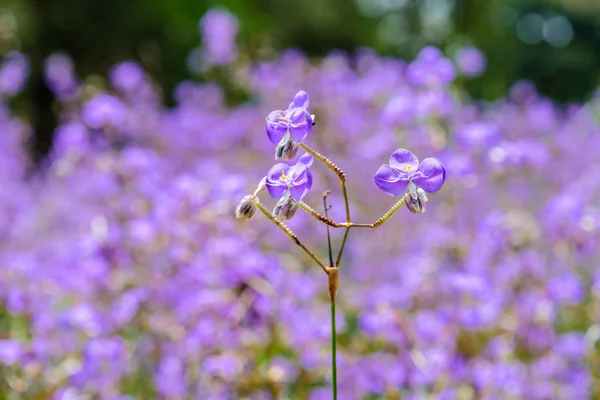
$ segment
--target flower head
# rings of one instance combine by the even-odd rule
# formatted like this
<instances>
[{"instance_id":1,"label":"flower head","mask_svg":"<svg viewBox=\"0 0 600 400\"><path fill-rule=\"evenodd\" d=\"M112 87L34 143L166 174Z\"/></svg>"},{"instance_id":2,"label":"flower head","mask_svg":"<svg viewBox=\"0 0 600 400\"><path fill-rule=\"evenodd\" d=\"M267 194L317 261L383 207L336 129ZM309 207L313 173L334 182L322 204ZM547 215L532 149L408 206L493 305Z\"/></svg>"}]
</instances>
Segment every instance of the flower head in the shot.
<instances>
[{"instance_id":1,"label":"flower head","mask_svg":"<svg viewBox=\"0 0 600 400\"><path fill-rule=\"evenodd\" d=\"M270 195L278 201L273 214L281 219L290 219L296 211L298 204L308 192L312 186L312 176L308 168L312 165L313 157L309 154L304 154L295 165L291 166L281 163L272 167L266 177L266 187Z\"/></svg>"},{"instance_id":2,"label":"flower head","mask_svg":"<svg viewBox=\"0 0 600 400\"><path fill-rule=\"evenodd\" d=\"M299 91L294 97L293 101L289 104L287 110L276 110L271 112L266 119L266 131L269 138L272 143L277 145L276 158L291 159L296 154L298 146L306 137L312 128L312 118L310 114L307 110L309 103L309 98L307 93L303 91Z\"/></svg>"},{"instance_id":3,"label":"flower head","mask_svg":"<svg viewBox=\"0 0 600 400\"><path fill-rule=\"evenodd\" d=\"M432 193L438 191L442 186L445 180L445 171L439 160L432 158L427 158L420 163L417 157L408 150L404 149L398 149L391 155L389 165L382 165L375 175L374 179L375 183L381 190L390 195L394 196L403 195L408 188L410 193L417 195L417 188L422 188L425 192Z\"/></svg>"}]
</instances>

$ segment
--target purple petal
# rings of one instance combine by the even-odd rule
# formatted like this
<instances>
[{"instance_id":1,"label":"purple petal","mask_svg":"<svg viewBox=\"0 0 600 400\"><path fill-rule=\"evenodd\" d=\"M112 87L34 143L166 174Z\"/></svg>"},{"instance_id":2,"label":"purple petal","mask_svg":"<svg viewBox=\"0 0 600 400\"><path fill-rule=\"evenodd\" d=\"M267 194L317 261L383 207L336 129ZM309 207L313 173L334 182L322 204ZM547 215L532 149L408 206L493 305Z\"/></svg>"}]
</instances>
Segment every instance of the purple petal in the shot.
<instances>
[{"instance_id":1,"label":"purple petal","mask_svg":"<svg viewBox=\"0 0 600 400\"><path fill-rule=\"evenodd\" d=\"M413 153L406 149L398 149L391 155L390 160L390 166L395 169L399 171L407 171L407 164L411 171L416 171L419 166L419 161L417 157Z\"/></svg>"},{"instance_id":2,"label":"purple petal","mask_svg":"<svg viewBox=\"0 0 600 400\"><path fill-rule=\"evenodd\" d=\"M405 191L408 184L408 178L400 175L400 173L391 167L387 165L382 165L379 169L375 175L374 179L375 183L381 190L390 195L395 196L402 195Z\"/></svg>"},{"instance_id":3,"label":"purple petal","mask_svg":"<svg viewBox=\"0 0 600 400\"><path fill-rule=\"evenodd\" d=\"M285 164L281 163L277 164L270 169L266 177L266 186L269 193L274 199L279 200L283 196L287 189L287 185L283 182L281 180L282 173L288 174L290 168Z\"/></svg>"},{"instance_id":4,"label":"purple petal","mask_svg":"<svg viewBox=\"0 0 600 400\"><path fill-rule=\"evenodd\" d=\"M412 180L415 185L430 193L433 193L439 190L442 186L445 180L445 170L439 161L433 158L424 159L419 166L417 173Z\"/></svg>"},{"instance_id":5,"label":"purple petal","mask_svg":"<svg viewBox=\"0 0 600 400\"><path fill-rule=\"evenodd\" d=\"M308 169L305 169L304 171L297 181L295 179L290 190L292 198L297 201L301 201L304 196L308 193L312 186L312 175Z\"/></svg>"},{"instance_id":6,"label":"purple petal","mask_svg":"<svg viewBox=\"0 0 600 400\"><path fill-rule=\"evenodd\" d=\"M312 127L311 125L306 123L306 122L301 123L303 124L297 125L291 125L290 128L290 134L292 138L296 143L300 143L305 139L308 134L308 133Z\"/></svg>"},{"instance_id":7,"label":"purple petal","mask_svg":"<svg viewBox=\"0 0 600 400\"><path fill-rule=\"evenodd\" d=\"M308 94L304 91L299 91L294 97L293 101L289 104L289 108L295 107L299 107L305 109L309 106L309 98Z\"/></svg>"},{"instance_id":8,"label":"purple petal","mask_svg":"<svg viewBox=\"0 0 600 400\"><path fill-rule=\"evenodd\" d=\"M288 109L286 112L285 117L290 121L292 125L300 125L306 122L307 120L307 116L311 116L310 115L307 111L303 109L298 107L293 107L295 108Z\"/></svg>"},{"instance_id":9,"label":"purple petal","mask_svg":"<svg viewBox=\"0 0 600 400\"><path fill-rule=\"evenodd\" d=\"M283 115L284 111L280 110L276 110L271 112L266 119L266 132L271 142L277 145L281 140L283 136L287 130L287 126L279 120L279 115Z\"/></svg>"},{"instance_id":10,"label":"purple petal","mask_svg":"<svg viewBox=\"0 0 600 400\"><path fill-rule=\"evenodd\" d=\"M311 154L307 153L303 154L296 165L303 165L308 168L309 167L312 165L313 161L313 157Z\"/></svg>"}]
</instances>

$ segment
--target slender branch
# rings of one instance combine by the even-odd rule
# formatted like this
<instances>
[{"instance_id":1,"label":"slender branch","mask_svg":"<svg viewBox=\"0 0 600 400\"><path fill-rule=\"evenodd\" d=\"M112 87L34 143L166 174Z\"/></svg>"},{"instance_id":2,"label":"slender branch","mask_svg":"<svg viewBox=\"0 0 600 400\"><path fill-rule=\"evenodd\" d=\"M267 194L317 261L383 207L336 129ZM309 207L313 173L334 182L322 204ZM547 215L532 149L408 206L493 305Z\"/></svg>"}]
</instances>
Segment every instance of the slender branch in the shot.
<instances>
[{"instance_id":1,"label":"slender branch","mask_svg":"<svg viewBox=\"0 0 600 400\"><path fill-rule=\"evenodd\" d=\"M333 260L330 231L329 226L330 225L326 225L327 235L328 246L329 264L329 268L333 268L334 265ZM323 202L325 218L328 219L328 212L329 208L327 204L327 198L331 191L325 191L323 195Z\"/></svg>"},{"instance_id":2,"label":"slender branch","mask_svg":"<svg viewBox=\"0 0 600 400\"><path fill-rule=\"evenodd\" d=\"M395 204L379 219L369 226L368 227L376 228L380 226L391 218L405 203L404 196L402 199Z\"/></svg>"},{"instance_id":3,"label":"slender branch","mask_svg":"<svg viewBox=\"0 0 600 400\"><path fill-rule=\"evenodd\" d=\"M352 226L347 226L345 230L344 234L340 248L337 259L336 260L335 267L338 269L341 262L341 260L349 234L351 227Z\"/></svg>"},{"instance_id":4,"label":"slender branch","mask_svg":"<svg viewBox=\"0 0 600 400\"><path fill-rule=\"evenodd\" d=\"M358 223L351 223L349 226L349 227L354 228L374 228L376 227L372 224Z\"/></svg>"},{"instance_id":5,"label":"slender branch","mask_svg":"<svg viewBox=\"0 0 600 400\"><path fill-rule=\"evenodd\" d=\"M340 228L347 227L347 225L343 223L339 223L332 220L327 217L327 215L324 216L313 209L307 204L301 201L299 205L302 209L311 215L318 220L324 223L329 226L336 228Z\"/></svg>"},{"instance_id":6,"label":"slender branch","mask_svg":"<svg viewBox=\"0 0 600 400\"><path fill-rule=\"evenodd\" d=\"M304 202L299 203L300 207L311 215L318 220L326 224L331 227L336 228L376 228L388 221L395 212L404 205L404 199L402 199L390 208L381 218L370 224L364 223L357 223L349 222L351 223L344 222L340 223L332 220L322 215L317 212Z\"/></svg>"},{"instance_id":7,"label":"slender branch","mask_svg":"<svg viewBox=\"0 0 600 400\"><path fill-rule=\"evenodd\" d=\"M301 243L297 237L283 222L278 219L270 212L256 199L255 203L258 209L269 219L275 224L295 243L301 248L320 266L323 271L327 273L327 267L307 248Z\"/></svg>"}]
</instances>

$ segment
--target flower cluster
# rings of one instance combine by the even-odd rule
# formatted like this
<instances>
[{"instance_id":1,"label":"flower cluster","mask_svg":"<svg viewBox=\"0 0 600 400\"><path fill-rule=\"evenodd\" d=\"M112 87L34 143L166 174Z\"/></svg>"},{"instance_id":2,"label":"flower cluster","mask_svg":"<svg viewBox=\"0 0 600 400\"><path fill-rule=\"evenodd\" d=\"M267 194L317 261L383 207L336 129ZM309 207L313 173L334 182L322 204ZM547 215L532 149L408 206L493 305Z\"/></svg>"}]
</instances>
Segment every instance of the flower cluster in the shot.
<instances>
[{"instance_id":1,"label":"flower cluster","mask_svg":"<svg viewBox=\"0 0 600 400\"><path fill-rule=\"evenodd\" d=\"M346 56L336 52L316 62L293 50L268 61L233 66L230 83L252 93L257 102L228 106L226 91L213 83L182 82L176 90L174 108L162 107L158 87L137 64L127 61L114 67L105 81L92 89L64 54L46 61L45 77L56 98L59 124L51 153L35 169L26 149L33 133L30 122L10 109L8 100L22 88L29 66L26 57L15 52L0 63L0 238L0 397L31 399L102 398L106 399L159 398L178 399L285 398L330 399L328 299L322 284L322 272L259 214L257 197L268 190L284 219L316 193L305 194L312 186L332 189L330 219L344 222L346 209L334 175L316 158L296 153L297 161L273 167L237 214L257 213L249 224L239 224L231 211L272 165L273 146L265 146L265 115L288 103L292 88L303 88L311 95L310 116L307 101L296 101L267 120L273 145L284 161L307 139L344 168L352 221L375 221L388 207L392 193L412 212L423 211L429 195L431 203L421 216L406 211L375 230L353 231L347 243L337 304L339 399L400 398L443 398L585 399L598 397L600 281L600 180L600 95L582 104L559 107L522 81L505 98L486 104L467 100L453 80L453 63L439 51L429 48L414 62L379 57L369 50L358 51L351 66ZM319 256L326 255L325 230L299 207L287 226ZM420 162L406 150L396 150L387 166L379 166L399 147L426 158ZM337 230L331 239L335 247L342 242Z\"/></svg>"}]
</instances>

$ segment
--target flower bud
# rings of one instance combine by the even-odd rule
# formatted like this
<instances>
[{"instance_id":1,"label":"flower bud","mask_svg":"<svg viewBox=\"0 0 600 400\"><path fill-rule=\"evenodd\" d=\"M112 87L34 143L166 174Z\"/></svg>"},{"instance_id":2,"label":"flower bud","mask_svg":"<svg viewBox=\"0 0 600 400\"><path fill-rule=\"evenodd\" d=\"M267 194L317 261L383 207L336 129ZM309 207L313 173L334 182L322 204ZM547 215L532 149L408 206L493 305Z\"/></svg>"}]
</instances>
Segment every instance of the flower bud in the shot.
<instances>
[{"instance_id":1,"label":"flower bud","mask_svg":"<svg viewBox=\"0 0 600 400\"><path fill-rule=\"evenodd\" d=\"M275 158L276 160L280 158L284 160L290 160L294 158L297 153L299 149L299 145L295 142L293 140L288 134L282 139L277 147L276 152Z\"/></svg>"},{"instance_id":2,"label":"flower bud","mask_svg":"<svg viewBox=\"0 0 600 400\"><path fill-rule=\"evenodd\" d=\"M278 201L273 211L273 215L280 220L288 220L292 218L296 212L299 206L298 202L294 200L288 192Z\"/></svg>"},{"instance_id":3,"label":"flower bud","mask_svg":"<svg viewBox=\"0 0 600 400\"><path fill-rule=\"evenodd\" d=\"M408 210L415 214L420 214L425 212L426 208L426 204L428 200L426 193L423 189L419 188L414 188L414 190L410 190L404 195L405 205Z\"/></svg>"},{"instance_id":4,"label":"flower bud","mask_svg":"<svg viewBox=\"0 0 600 400\"><path fill-rule=\"evenodd\" d=\"M245 221L251 218L255 214L256 210L256 206L255 201L256 197L253 195L246 195L240 202L236 209L236 219Z\"/></svg>"}]
</instances>

